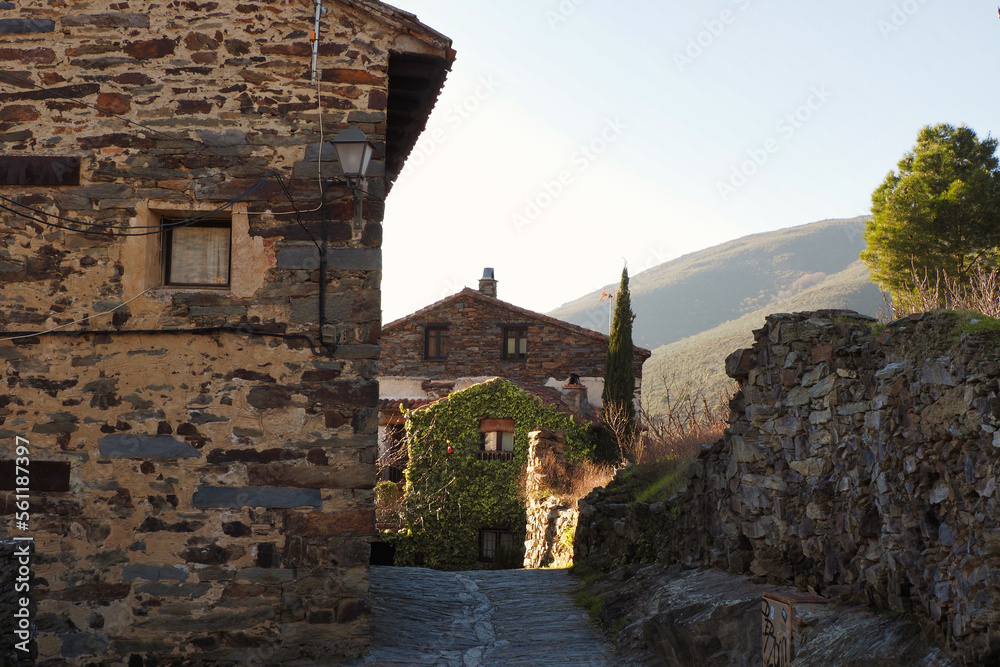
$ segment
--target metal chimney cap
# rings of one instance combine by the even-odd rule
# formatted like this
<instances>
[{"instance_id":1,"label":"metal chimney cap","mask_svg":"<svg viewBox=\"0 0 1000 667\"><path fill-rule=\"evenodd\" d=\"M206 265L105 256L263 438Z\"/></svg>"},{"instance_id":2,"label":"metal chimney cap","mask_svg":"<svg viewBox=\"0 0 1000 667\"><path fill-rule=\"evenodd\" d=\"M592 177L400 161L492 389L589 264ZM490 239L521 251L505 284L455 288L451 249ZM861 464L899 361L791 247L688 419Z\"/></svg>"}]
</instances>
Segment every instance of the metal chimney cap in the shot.
<instances>
[{"instance_id":1,"label":"metal chimney cap","mask_svg":"<svg viewBox=\"0 0 1000 667\"><path fill-rule=\"evenodd\" d=\"M485 267L483 275L482 280L495 280L494 272L494 268L490 267Z\"/></svg>"}]
</instances>

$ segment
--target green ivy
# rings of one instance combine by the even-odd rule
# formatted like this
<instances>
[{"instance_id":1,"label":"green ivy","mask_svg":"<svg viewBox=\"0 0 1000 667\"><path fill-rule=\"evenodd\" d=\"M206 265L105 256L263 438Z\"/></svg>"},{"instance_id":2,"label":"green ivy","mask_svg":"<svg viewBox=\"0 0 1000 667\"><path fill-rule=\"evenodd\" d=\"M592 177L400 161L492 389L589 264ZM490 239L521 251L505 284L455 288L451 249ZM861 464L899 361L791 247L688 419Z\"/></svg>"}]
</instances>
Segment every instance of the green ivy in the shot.
<instances>
[{"instance_id":1,"label":"green ivy","mask_svg":"<svg viewBox=\"0 0 1000 667\"><path fill-rule=\"evenodd\" d=\"M451 570L520 565L526 528L524 484L528 447L528 433L540 427L566 430L567 458L574 462L593 457L595 438L590 426L540 400L507 380L497 378L453 393L448 397L418 410L405 412L409 455L402 514L405 530L396 540L396 564L403 565L423 564L434 568ZM512 419L515 424L513 461L479 461L480 423L481 419ZM491 563L479 563L479 531L492 528L509 530L518 548Z\"/></svg>"}]
</instances>

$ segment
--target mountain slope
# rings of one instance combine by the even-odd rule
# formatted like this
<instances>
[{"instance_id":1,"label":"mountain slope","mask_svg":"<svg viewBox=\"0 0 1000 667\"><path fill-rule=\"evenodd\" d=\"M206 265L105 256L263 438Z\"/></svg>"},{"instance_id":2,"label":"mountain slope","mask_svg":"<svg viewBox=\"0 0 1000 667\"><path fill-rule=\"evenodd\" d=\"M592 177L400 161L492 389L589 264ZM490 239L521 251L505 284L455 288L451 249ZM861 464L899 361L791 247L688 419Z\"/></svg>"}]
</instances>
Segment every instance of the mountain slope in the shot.
<instances>
[{"instance_id":1,"label":"mountain slope","mask_svg":"<svg viewBox=\"0 0 1000 667\"><path fill-rule=\"evenodd\" d=\"M664 390L664 383L672 384L674 391L684 388L701 389L712 397L731 383L724 370L724 360L732 351L749 346L753 341L752 331L761 327L767 315L778 312L795 312L825 308L859 310L859 304L883 304L881 292L870 281L867 267L859 259L845 269L793 295L773 301L768 306L689 337L654 349L652 357L646 362L643 372L643 388L644 402L655 412ZM866 310L868 315L879 315L878 306Z\"/></svg>"},{"instance_id":2,"label":"mountain slope","mask_svg":"<svg viewBox=\"0 0 1000 667\"><path fill-rule=\"evenodd\" d=\"M635 320L633 336L635 344L652 349L673 343L758 311L775 312L782 309L777 305L805 292L829 301L800 300L803 308L843 307L874 315L882 301L881 295L865 276L861 281L871 287L863 290L856 268L843 282L834 278L857 262L864 243L862 236L866 217L850 219L828 220L776 231L752 235L680 257L633 276L630 285ZM608 305L600 302L600 291L595 291L548 313L553 316L607 333L608 328ZM817 293L810 290L825 284L825 288Z\"/></svg>"}]
</instances>

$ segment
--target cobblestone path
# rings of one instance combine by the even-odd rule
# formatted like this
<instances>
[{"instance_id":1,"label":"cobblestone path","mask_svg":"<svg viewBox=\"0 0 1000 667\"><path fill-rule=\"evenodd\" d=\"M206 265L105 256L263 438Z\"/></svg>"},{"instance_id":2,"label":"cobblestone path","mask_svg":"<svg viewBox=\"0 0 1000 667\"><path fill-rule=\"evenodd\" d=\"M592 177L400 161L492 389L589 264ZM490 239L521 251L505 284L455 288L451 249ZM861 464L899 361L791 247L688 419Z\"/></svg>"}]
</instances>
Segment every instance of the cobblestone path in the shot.
<instances>
[{"instance_id":1,"label":"cobblestone path","mask_svg":"<svg viewBox=\"0 0 1000 667\"><path fill-rule=\"evenodd\" d=\"M364 665L444 665L460 667L480 667L529 665L533 667L600 667L615 665L610 648L590 625L586 613L574 604L570 590L575 582L564 570L522 570L443 572L420 568L371 567L373 641Z\"/></svg>"}]
</instances>

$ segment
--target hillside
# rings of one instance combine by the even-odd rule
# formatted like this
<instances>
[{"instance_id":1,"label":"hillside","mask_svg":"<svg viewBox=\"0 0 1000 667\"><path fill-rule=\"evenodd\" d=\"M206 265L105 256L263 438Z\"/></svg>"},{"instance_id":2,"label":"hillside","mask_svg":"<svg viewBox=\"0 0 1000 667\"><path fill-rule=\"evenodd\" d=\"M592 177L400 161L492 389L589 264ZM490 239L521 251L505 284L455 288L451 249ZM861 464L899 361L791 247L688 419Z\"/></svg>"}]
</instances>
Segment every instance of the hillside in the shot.
<instances>
[{"instance_id":1,"label":"hillside","mask_svg":"<svg viewBox=\"0 0 1000 667\"><path fill-rule=\"evenodd\" d=\"M876 317L883 303L881 293L869 280L867 267L858 259L845 269L790 297L773 301L768 306L689 337L654 349L653 355L643 368L643 392L648 406L655 412L666 379L679 389L687 385L703 389L712 396L731 384L724 371L724 360L732 351L749 346L753 341L752 330L762 327L766 315L779 312L794 312L827 308L856 310Z\"/></svg>"},{"instance_id":2,"label":"hillside","mask_svg":"<svg viewBox=\"0 0 1000 667\"><path fill-rule=\"evenodd\" d=\"M864 244L862 235L865 217L843 220L829 220L748 236L678 258L632 276L630 283L633 309L637 315L633 332L634 343L650 349L676 342L759 310L773 311L776 303L823 283L855 263ZM601 291L597 290L549 312L551 316L608 333L608 304L600 302ZM883 300L873 285L870 291L859 294L852 287L850 300L841 302L847 307L872 315ZM837 285L835 280L823 296L831 296Z\"/></svg>"},{"instance_id":3,"label":"hillside","mask_svg":"<svg viewBox=\"0 0 1000 667\"><path fill-rule=\"evenodd\" d=\"M654 350L644 369L644 395L655 412L666 379L676 387L701 388L714 394L727 385L723 362L729 353L752 342L752 330L761 327L767 314L828 308L849 309L876 317L884 304L882 294L870 280L867 268L857 257L864 246L863 233L865 218L821 221L792 228L748 236L675 259L633 276L630 282L635 319L633 339L636 344ZM599 302L601 291L595 291L551 312L552 316L607 332L608 304Z\"/></svg>"}]
</instances>

